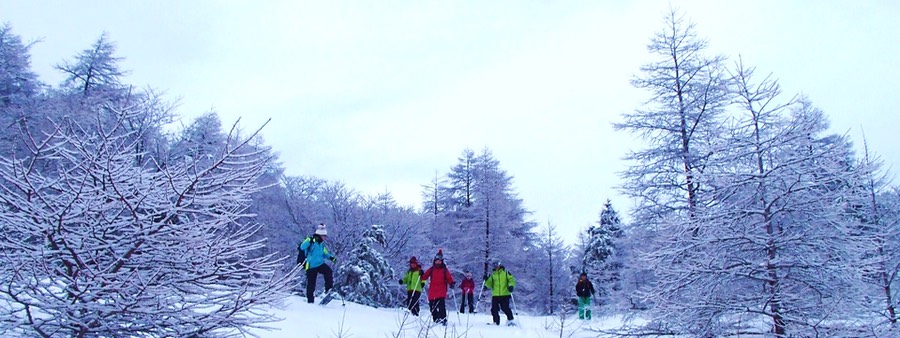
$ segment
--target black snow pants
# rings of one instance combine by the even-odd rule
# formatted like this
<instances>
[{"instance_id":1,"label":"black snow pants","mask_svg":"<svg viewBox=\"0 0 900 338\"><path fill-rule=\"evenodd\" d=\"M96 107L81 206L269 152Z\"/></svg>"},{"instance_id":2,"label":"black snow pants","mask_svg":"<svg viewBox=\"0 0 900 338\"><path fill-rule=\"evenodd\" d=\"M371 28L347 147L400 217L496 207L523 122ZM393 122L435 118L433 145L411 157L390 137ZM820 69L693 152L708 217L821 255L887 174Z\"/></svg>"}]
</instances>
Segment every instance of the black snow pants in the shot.
<instances>
[{"instance_id":1,"label":"black snow pants","mask_svg":"<svg viewBox=\"0 0 900 338\"><path fill-rule=\"evenodd\" d=\"M331 268L326 263L313 268L309 268L306 272L307 281L306 290L307 303L314 303L314 293L317 281L317 276L320 272L324 278L326 292L330 290L333 286L333 273Z\"/></svg>"},{"instance_id":2,"label":"black snow pants","mask_svg":"<svg viewBox=\"0 0 900 338\"><path fill-rule=\"evenodd\" d=\"M499 313L501 309L505 313L508 320L514 320L513 314L510 308L510 300L511 296L507 295L505 296L493 296L491 303L491 311L493 322L499 326L500 318Z\"/></svg>"}]
</instances>

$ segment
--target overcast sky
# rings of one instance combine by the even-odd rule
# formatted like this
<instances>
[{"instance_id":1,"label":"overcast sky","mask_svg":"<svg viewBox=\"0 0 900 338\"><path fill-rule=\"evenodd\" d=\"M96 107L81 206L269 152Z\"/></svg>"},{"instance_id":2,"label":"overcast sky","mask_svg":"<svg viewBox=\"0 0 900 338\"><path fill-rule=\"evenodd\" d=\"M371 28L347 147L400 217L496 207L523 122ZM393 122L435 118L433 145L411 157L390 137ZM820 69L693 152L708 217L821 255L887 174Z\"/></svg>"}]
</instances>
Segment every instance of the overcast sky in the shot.
<instances>
[{"instance_id":1,"label":"overcast sky","mask_svg":"<svg viewBox=\"0 0 900 338\"><path fill-rule=\"evenodd\" d=\"M33 68L44 82L57 84L63 77L51 67L89 47L105 31L117 44L123 68L132 71L125 82L166 91L169 97L180 102L178 111L184 122L213 108L228 126L240 117L244 128L255 128L271 117L273 122L262 131L268 144L273 146L290 175L308 175L339 181L367 195L390 191L401 204L420 206L421 186L448 172L466 147L478 152L487 146L514 180L514 186L537 223L557 225L571 243L577 232L596 220L607 198L624 214L633 204L617 192L625 151L638 146L631 135L613 131L610 124L639 106L649 95L631 87L629 81L649 58L646 46L652 34L660 29L670 1L26 1L0 0L0 21L7 22L26 41L41 40L31 48ZM834 133L849 134L860 147L864 131L870 147L897 171L900 166L900 149L897 145L900 122L900 1L672 1L696 24L698 34L710 41L709 53L719 53L757 67L757 73L773 73L787 94L804 93L831 118Z\"/></svg>"}]
</instances>

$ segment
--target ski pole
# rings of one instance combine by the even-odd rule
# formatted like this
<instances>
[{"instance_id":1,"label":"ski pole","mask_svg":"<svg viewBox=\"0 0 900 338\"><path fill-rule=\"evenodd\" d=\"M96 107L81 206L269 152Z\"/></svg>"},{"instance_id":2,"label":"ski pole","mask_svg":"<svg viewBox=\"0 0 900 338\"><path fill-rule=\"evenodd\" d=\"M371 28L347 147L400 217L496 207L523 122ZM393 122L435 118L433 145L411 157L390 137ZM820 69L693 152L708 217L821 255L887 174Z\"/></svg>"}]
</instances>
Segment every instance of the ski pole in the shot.
<instances>
[{"instance_id":1,"label":"ski pole","mask_svg":"<svg viewBox=\"0 0 900 338\"><path fill-rule=\"evenodd\" d=\"M512 303L513 311L516 316L518 316L517 307L515 301L514 295L511 293L510 292L510 297L512 301Z\"/></svg>"},{"instance_id":2,"label":"ski pole","mask_svg":"<svg viewBox=\"0 0 900 338\"><path fill-rule=\"evenodd\" d=\"M475 312L478 313L477 309L480 304L484 291L486 287L483 280L481 292L480 290L478 299L475 305Z\"/></svg>"},{"instance_id":3,"label":"ski pole","mask_svg":"<svg viewBox=\"0 0 900 338\"><path fill-rule=\"evenodd\" d=\"M408 294L409 300L407 304L407 309L411 312L413 311L409 308L411 308L415 297L415 293L421 283L421 279L417 278L413 288L412 290L407 290ZM420 295L415 301L417 304L420 303L421 297ZM421 291L420 294L421 295Z\"/></svg>"},{"instance_id":4,"label":"ski pole","mask_svg":"<svg viewBox=\"0 0 900 338\"><path fill-rule=\"evenodd\" d=\"M454 309L456 309L457 308L459 303L457 301L455 296L455 292L451 289L447 291L449 291L454 302ZM459 314L459 312L454 310L456 313L458 321L458 323L462 323Z\"/></svg>"},{"instance_id":5,"label":"ski pole","mask_svg":"<svg viewBox=\"0 0 900 338\"><path fill-rule=\"evenodd\" d=\"M405 291L407 292L409 300L408 301L406 305L406 306L408 310L411 306L413 301L413 296L416 289L417 289L421 279L417 279L412 289L413 290L406 289Z\"/></svg>"},{"instance_id":6,"label":"ski pole","mask_svg":"<svg viewBox=\"0 0 900 338\"><path fill-rule=\"evenodd\" d=\"M342 306L344 307L346 306L344 298L339 288L338 289L336 285L333 285L332 289L340 298L342 302ZM336 256L333 256L332 265L334 271L332 275L337 275L338 268L336 267L337 265L337 260ZM331 277L335 279L336 276Z\"/></svg>"}]
</instances>

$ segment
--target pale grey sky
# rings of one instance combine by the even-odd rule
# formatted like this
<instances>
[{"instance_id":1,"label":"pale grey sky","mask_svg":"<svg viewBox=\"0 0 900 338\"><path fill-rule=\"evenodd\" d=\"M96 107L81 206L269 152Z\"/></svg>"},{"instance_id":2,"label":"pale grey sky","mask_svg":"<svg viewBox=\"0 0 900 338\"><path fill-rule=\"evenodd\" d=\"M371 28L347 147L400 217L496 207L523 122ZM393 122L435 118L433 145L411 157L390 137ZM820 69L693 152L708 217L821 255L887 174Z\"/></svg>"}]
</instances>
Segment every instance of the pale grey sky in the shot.
<instances>
[{"instance_id":1,"label":"pale grey sky","mask_svg":"<svg viewBox=\"0 0 900 338\"><path fill-rule=\"evenodd\" d=\"M448 171L465 148L490 148L503 168L514 177L514 185L536 222L556 224L570 242L576 233L594 221L607 197L624 214L632 205L616 191L625 152L636 145L630 135L613 131L610 124L639 106L648 95L631 87L629 81L650 57L645 47L671 5L684 11L710 43L709 52L744 58L744 62L778 78L787 94L803 93L829 115L835 133L848 133L860 147L864 130L871 148L898 172L900 151L897 147L900 99L900 1L465 1L443 2L391 1L0 1L0 21L11 23L14 32L27 40L42 40L31 48L33 68L45 82L57 84L62 77L51 66L89 47L105 30L117 44L123 67L132 71L126 82L165 90L173 100L180 97L179 114L186 120L214 108L228 125L240 117L245 128L254 128L270 117L274 122L263 130L264 138L279 153L288 173L338 180L367 195L389 190L401 204L419 206L421 185Z\"/></svg>"}]
</instances>

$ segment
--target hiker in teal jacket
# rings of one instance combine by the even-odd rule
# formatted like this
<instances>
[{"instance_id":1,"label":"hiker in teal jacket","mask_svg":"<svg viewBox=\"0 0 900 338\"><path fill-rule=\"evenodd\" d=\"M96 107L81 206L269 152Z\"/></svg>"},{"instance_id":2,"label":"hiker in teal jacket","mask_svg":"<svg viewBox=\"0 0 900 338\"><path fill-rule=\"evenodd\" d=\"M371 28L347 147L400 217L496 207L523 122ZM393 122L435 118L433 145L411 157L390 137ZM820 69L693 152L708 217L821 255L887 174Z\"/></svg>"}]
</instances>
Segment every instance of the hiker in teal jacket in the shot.
<instances>
[{"instance_id":1,"label":"hiker in teal jacket","mask_svg":"<svg viewBox=\"0 0 900 338\"><path fill-rule=\"evenodd\" d=\"M306 254L306 259L304 265L306 272L307 282L306 291L307 303L314 303L314 292L316 287L317 275L322 273L325 283L325 293L327 294L333 288L333 270L325 263L325 259L330 260L334 263L336 261L336 257L330 253L326 247L324 242L327 236L327 230L324 224L319 224L313 236L307 238L301 243L300 247Z\"/></svg>"}]
</instances>

